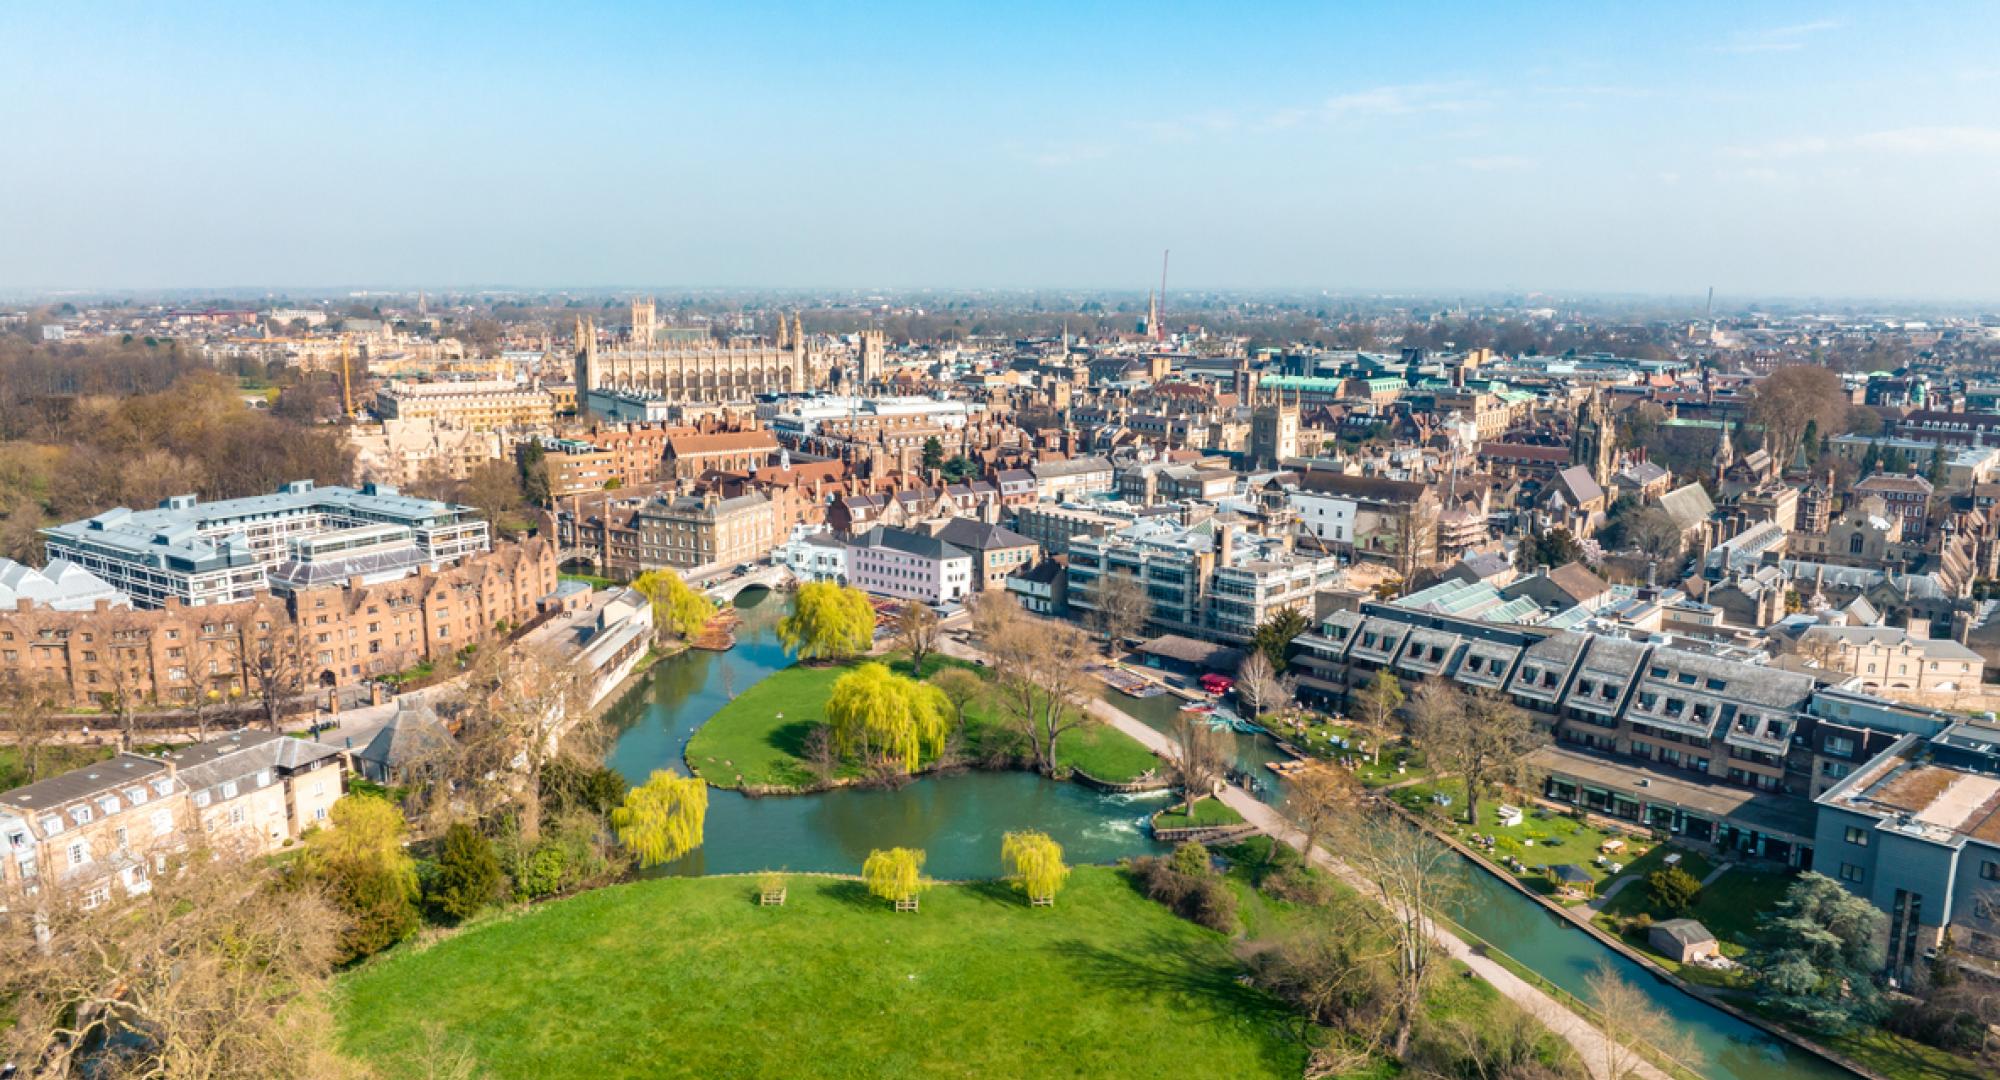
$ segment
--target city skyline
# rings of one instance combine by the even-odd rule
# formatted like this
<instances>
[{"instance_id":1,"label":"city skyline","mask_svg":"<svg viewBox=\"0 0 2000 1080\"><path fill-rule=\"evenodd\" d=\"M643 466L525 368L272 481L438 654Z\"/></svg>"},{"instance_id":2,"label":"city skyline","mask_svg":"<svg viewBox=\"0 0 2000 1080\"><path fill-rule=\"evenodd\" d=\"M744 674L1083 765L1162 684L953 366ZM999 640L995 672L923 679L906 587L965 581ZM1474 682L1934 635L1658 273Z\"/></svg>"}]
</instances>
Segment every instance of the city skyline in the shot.
<instances>
[{"instance_id":1,"label":"city skyline","mask_svg":"<svg viewBox=\"0 0 2000 1080\"><path fill-rule=\"evenodd\" d=\"M447 6L415 12L355 5L337 19L214 4L167 13L109 4L0 14L22 60L0 75L0 120L30 152L0 179L0 201L21 210L0 223L0 290L308 289L339 286L693 287L1146 289L1172 248L1171 289L1638 294L1993 300L2000 286L1987 239L2000 234L2000 212L1985 195L2000 168L2000 69L1980 52L1996 13L1980 4L1909 12L1801 5L1601 13L1541 6L1518 10L1182 12L1158 9L1028 10L1003 22L937 9L678 11L603 3L555 14Z\"/></svg>"}]
</instances>

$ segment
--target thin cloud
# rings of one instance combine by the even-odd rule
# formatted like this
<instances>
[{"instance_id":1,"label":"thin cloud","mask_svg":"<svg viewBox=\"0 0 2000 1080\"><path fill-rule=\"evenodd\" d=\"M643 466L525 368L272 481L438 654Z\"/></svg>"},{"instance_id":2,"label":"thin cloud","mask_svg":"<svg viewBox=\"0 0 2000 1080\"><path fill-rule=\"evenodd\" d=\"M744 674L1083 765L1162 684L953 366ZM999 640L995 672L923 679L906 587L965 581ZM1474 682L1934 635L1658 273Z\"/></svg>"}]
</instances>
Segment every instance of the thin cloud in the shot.
<instances>
[{"instance_id":1,"label":"thin cloud","mask_svg":"<svg viewBox=\"0 0 2000 1080\"><path fill-rule=\"evenodd\" d=\"M1787 26L1734 32L1723 42L1711 47L1711 51L1736 54L1746 54L1801 51L1807 47L1808 38L1842 28L1843 23L1836 20L1817 20Z\"/></svg>"},{"instance_id":2,"label":"thin cloud","mask_svg":"<svg viewBox=\"0 0 2000 1080\"><path fill-rule=\"evenodd\" d=\"M1463 112L1485 107L1489 102L1473 93L1470 83L1430 84L1384 85L1383 86L1337 95L1328 99L1319 106L1318 113L1323 120L1334 121L1356 118L1404 116L1420 113Z\"/></svg>"},{"instance_id":3,"label":"thin cloud","mask_svg":"<svg viewBox=\"0 0 2000 1080\"><path fill-rule=\"evenodd\" d=\"M1456 163L1459 167L1470 171L1483 172L1523 172L1535 169L1540 164L1535 158L1519 155L1506 155L1471 156L1457 158Z\"/></svg>"},{"instance_id":4,"label":"thin cloud","mask_svg":"<svg viewBox=\"0 0 2000 1080\"><path fill-rule=\"evenodd\" d=\"M1917 126L1863 133L1842 137L1808 136L1779 139L1762 145L1731 147L1726 152L1728 156L1749 160L1772 160L1846 153L1863 153L1903 155L1988 154L2000 153L2000 128L1968 126Z\"/></svg>"}]
</instances>

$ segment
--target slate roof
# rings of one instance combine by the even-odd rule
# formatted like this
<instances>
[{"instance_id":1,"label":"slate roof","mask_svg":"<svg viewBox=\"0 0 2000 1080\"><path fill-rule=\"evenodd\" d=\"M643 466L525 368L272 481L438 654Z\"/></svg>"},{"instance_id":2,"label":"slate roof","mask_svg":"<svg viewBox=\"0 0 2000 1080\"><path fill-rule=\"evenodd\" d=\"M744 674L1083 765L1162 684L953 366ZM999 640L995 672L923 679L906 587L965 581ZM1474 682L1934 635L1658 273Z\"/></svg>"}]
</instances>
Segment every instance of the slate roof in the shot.
<instances>
[{"instance_id":1,"label":"slate roof","mask_svg":"<svg viewBox=\"0 0 2000 1080\"><path fill-rule=\"evenodd\" d=\"M1001 526L966 518L953 518L936 533L937 538L959 548L975 551L985 551L1036 545L1035 541Z\"/></svg>"}]
</instances>

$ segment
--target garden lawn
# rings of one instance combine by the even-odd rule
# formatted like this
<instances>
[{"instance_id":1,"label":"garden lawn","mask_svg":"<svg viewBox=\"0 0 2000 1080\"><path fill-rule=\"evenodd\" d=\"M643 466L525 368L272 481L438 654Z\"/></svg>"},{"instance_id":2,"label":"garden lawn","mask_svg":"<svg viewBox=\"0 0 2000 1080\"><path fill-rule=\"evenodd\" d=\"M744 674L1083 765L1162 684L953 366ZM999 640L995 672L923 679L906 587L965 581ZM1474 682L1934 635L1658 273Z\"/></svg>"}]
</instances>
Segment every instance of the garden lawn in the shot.
<instances>
[{"instance_id":1,"label":"garden lawn","mask_svg":"<svg viewBox=\"0 0 2000 1080\"><path fill-rule=\"evenodd\" d=\"M1153 826L1158 829L1169 829L1199 827L1215 827L1241 824L1244 820L1241 814L1219 799L1210 797L1196 801L1191 813L1183 813L1178 810L1163 810L1153 818Z\"/></svg>"},{"instance_id":2,"label":"garden lawn","mask_svg":"<svg viewBox=\"0 0 2000 1080\"><path fill-rule=\"evenodd\" d=\"M1519 826L1503 827L1498 822L1498 807L1508 800L1489 797L1481 800L1479 826L1473 829L1464 822L1464 783L1455 777L1398 789L1392 794L1404 807L1430 815L1462 842L1470 844L1472 833L1495 837L1492 850L1472 844L1498 863L1501 856L1512 855L1532 870L1532 883L1548 884L1540 868L1563 864L1573 864L1589 872L1600 888L1612 877L1609 865L1599 866L1595 861L1601 844L1612 837L1625 841L1625 849L1608 860L1628 865L1646 854L1656 845L1652 840L1619 831L1603 829L1535 803L1516 803L1524 812L1524 821ZM1432 797L1441 792L1451 800L1449 805L1438 805ZM1626 886L1626 892L1642 886Z\"/></svg>"},{"instance_id":3,"label":"garden lawn","mask_svg":"<svg viewBox=\"0 0 2000 1080\"><path fill-rule=\"evenodd\" d=\"M695 732L688 745L687 760L694 771L716 786L730 788L753 786L793 788L809 786L815 779L805 757L806 738L815 724L824 723L824 707L834 684L852 665L794 666L775 673L744 691ZM1107 725L1093 724L1071 730L1058 740L1057 763L1113 783L1128 782L1160 766L1158 759L1135 739ZM978 758L996 745L1020 742L986 703L974 702L967 707L965 739L967 752ZM936 654L925 659L926 676L946 666L966 667L987 677L985 670ZM901 675L912 674L907 658L881 657ZM859 763L847 762L836 771L837 778L861 775Z\"/></svg>"},{"instance_id":4,"label":"garden lawn","mask_svg":"<svg viewBox=\"0 0 2000 1080\"><path fill-rule=\"evenodd\" d=\"M784 907L757 907L755 878L660 879L601 890L477 926L422 951L402 948L340 979L339 1012L342 1047L391 1078L425 1076L423 1024L438 1024L445 1047L466 1047L490 1077L1124 1077L1156 1070L1163 1061L1187 1076L1297 1077L1304 1051L1285 1034L1296 1027L1276 1002L1234 982L1239 969L1226 938L1177 918L1135 891L1115 870L1078 867L1053 908L1033 909L1004 884L944 886L925 894L918 914L898 914L853 881L793 876Z\"/></svg>"}]
</instances>

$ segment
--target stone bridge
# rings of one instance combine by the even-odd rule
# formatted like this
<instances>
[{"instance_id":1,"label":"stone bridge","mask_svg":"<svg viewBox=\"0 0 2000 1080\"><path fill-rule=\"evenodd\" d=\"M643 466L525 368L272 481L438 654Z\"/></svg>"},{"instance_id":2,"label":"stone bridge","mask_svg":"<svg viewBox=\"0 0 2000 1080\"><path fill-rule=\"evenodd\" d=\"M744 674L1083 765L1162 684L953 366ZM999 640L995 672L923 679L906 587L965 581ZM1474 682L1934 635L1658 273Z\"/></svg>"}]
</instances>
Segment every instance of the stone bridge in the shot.
<instances>
[{"instance_id":1,"label":"stone bridge","mask_svg":"<svg viewBox=\"0 0 2000 1080\"><path fill-rule=\"evenodd\" d=\"M775 590L793 583L793 574L789 567L779 564L766 567L761 567L746 575L732 575L709 582L703 582L698 585L706 596L720 603L732 602L740 592L748 588L761 587Z\"/></svg>"}]
</instances>

